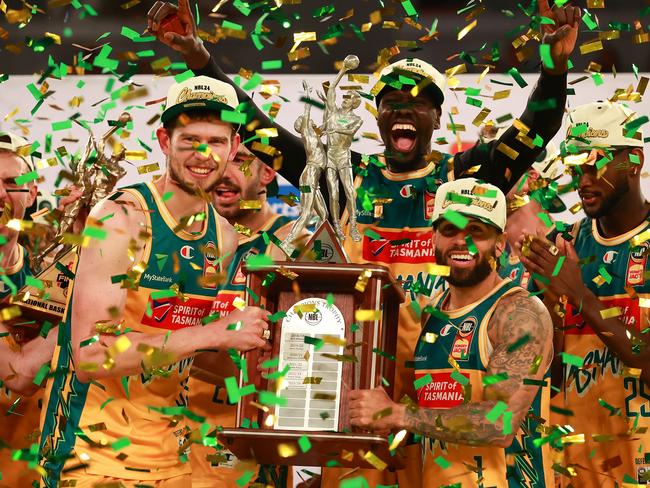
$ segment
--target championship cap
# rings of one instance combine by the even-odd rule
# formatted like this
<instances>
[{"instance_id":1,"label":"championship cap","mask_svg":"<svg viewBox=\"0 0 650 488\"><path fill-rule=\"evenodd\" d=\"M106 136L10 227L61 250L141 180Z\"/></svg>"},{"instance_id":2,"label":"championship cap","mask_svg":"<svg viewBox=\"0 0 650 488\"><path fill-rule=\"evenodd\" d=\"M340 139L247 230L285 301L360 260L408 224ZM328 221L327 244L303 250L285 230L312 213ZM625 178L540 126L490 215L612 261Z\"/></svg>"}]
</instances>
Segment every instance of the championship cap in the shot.
<instances>
[{"instance_id":1,"label":"championship cap","mask_svg":"<svg viewBox=\"0 0 650 488\"><path fill-rule=\"evenodd\" d=\"M205 76L196 76L171 86L168 92L165 109L161 116L161 121L164 123L184 112L191 110L200 110L220 112L224 110L236 110L239 104L236 91L230 84Z\"/></svg>"},{"instance_id":2,"label":"championship cap","mask_svg":"<svg viewBox=\"0 0 650 488\"><path fill-rule=\"evenodd\" d=\"M35 168L31 160L30 153L31 144L26 139L13 133L4 131L0 131L0 149L8 150L14 153L24 160L31 172Z\"/></svg>"},{"instance_id":3,"label":"championship cap","mask_svg":"<svg viewBox=\"0 0 650 488\"><path fill-rule=\"evenodd\" d=\"M506 228L506 198L502 191L494 185L481 182L474 178L463 178L440 185L436 193L432 220L434 226L445 217L445 213L451 210L467 217L475 218L502 231Z\"/></svg>"},{"instance_id":4,"label":"championship cap","mask_svg":"<svg viewBox=\"0 0 650 488\"><path fill-rule=\"evenodd\" d=\"M607 101L603 102L593 102L581 105L569 112L567 116L567 124L566 145L587 150L591 149L621 147L643 147L643 134L640 127L625 127L637 118L634 112L620 103Z\"/></svg>"},{"instance_id":5,"label":"championship cap","mask_svg":"<svg viewBox=\"0 0 650 488\"><path fill-rule=\"evenodd\" d=\"M446 79L439 71L430 64L417 58L406 58L397 61L385 67L380 73L380 82L385 84L376 95L375 100L378 106L384 94L395 89L411 89L426 79L429 83L422 87L421 93L425 93L430 95L438 106L442 105L444 101L444 95L443 91L446 84ZM405 84L404 80L400 80L400 76L413 80L415 84Z\"/></svg>"}]
</instances>

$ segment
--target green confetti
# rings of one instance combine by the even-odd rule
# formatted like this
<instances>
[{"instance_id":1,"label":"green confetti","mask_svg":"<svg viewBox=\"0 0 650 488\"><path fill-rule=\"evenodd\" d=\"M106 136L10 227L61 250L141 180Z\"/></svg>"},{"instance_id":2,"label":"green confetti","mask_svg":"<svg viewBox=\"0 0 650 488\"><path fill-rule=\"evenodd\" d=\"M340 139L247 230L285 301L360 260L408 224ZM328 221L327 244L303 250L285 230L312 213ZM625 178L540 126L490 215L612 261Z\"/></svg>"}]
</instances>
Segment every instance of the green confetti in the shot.
<instances>
[{"instance_id":1,"label":"green confetti","mask_svg":"<svg viewBox=\"0 0 650 488\"><path fill-rule=\"evenodd\" d=\"M173 192L171 191L167 191L169 192L164 193L162 197L162 200L166 202L167 201L173 196Z\"/></svg>"},{"instance_id":2,"label":"green confetti","mask_svg":"<svg viewBox=\"0 0 650 488\"><path fill-rule=\"evenodd\" d=\"M506 352L511 353L515 351L523 346L530 341L531 337L529 334L525 334L516 341L510 345L508 347Z\"/></svg>"},{"instance_id":3,"label":"green confetti","mask_svg":"<svg viewBox=\"0 0 650 488\"><path fill-rule=\"evenodd\" d=\"M469 221L468 218L456 211L451 209L448 209L443 213L442 217L449 222L459 229L464 229L467 225Z\"/></svg>"},{"instance_id":4,"label":"green confetti","mask_svg":"<svg viewBox=\"0 0 650 488\"><path fill-rule=\"evenodd\" d=\"M363 233L366 236L371 240L379 240L383 237L380 234L373 230L369 228L365 228Z\"/></svg>"},{"instance_id":5,"label":"green confetti","mask_svg":"<svg viewBox=\"0 0 650 488\"><path fill-rule=\"evenodd\" d=\"M426 374L426 375L420 378L416 379L413 383L416 390L418 390L432 382L432 379L431 374Z\"/></svg>"},{"instance_id":6,"label":"green confetti","mask_svg":"<svg viewBox=\"0 0 650 488\"><path fill-rule=\"evenodd\" d=\"M527 84L519 72L516 67L512 67L508 72L508 73L515 81L519 86L521 88L528 86Z\"/></svg>"},{"instance_id":7,"label":"green confetti","mask_svg":"<svg viewBox=\"0 0 650 488\"><path fill-rule=\"evenodd\" d=\"M106 230L100 228L94 227L90 227L86 226L83 231L81 235L100 240L105 240L108 234Z\"/></svg>"},{"instance_id":8,"label":"green confetti","mask_svg":"<svg viewBox=\"0 0 650 488\"><path fill-rule=\"evenodd\" d=\"M224 379L224 381L226 388L228 397L228 401L232 404L238 403L241 397L238 385L237 379L233 376L234 377L228 377Z\"/></svg>"},{"instance_id":9,"label":"green confetti","mask_svg":"<svg viewBox=\"0 0 650 488\"><path fill-rule=\"evenodd\" d=\"M130 439L127 437L121 437L111 444L111 446L112 450L117 451L129 446L131 443Z\"/></svg>"},{"instance_id":10,"label":"green confetti","mask_svg":"<svg viewBox=\"0 0 650 488\"><path fill-rule=\"evenodd\" d=\"M369 488L369 484L364 476L359 476L357 477L344 479L339 483L339 488ZM333 467L339 465L335 460L331 460L335 463L327 467ZM330 461L327 462L330 463Z\"/></svg>"},{"instance_id":11,"label":"green confetti","mask_svg":"<svg viewBox=\"0 0 650 488\"><path fill-rule=\"evenodd\" d=\"M435 463L443 469L448 469L451 465L451 463L443 457L439 456L434 459Z\"/></svg>"},{"instance_id":12,"label":"green confetti","mask_svg":"<svg viewBox=\"0 0 650 488\"><path fill-rule=\"evenodd\" d=\"M286 317L286 315L287 315L285 311L279 311L275 313L270 315L269 314L268 320L271 322L276 322Z\"/></svg>"},{"instance_id":13,"label":"green confetti","mask_svg":"<svg viewBox=\"0 0 650 488\"><path fill-rule=\"evenodd\" d=\"M468 248L468 252L473 256L477 254L478 250L470 235L468 235L464 237Z\"/></svg>"},{"instance_id":14,"label":"green confetti","mask_svg":"<svg viewBox=\"0 0 650 488\"><path fill-rule=\"evenodd\" d=\"M582 357L570 354L563 352L559 352L562 357L562 362L565 364L578 367L578 368L582 368L584 364L584 360Z\"/></svg>"},{"instance_id":15,"label":"green confetti","mask_svg":"<svg viewBox=\"0 0 650 488\"><path fill-rule=\"evenodd\" d=\"M494 423L506 412L507 408L507 404L499 400L496 405L490 410L486 416L486 418L490 423Z\"/></svg>"},{"instance_id":16,"label":"green confetti","mask_svg":"<svg viewBox=\"0 0 650 488\"><path fill-rule=\"evenodd\" d=\"M260 269L273 264L274 262L271 257L264 254L257 255L252 255L246 259L245 263L247 267L251 270L255 270Z\"/></svg>"},{"instance_id":17,"label":"green confetti","mask_svg":"<svg viewBox=\"0 0 650 488\"><path fill-rule=\"evenodd\" d=\"M506 411L503 416L503 426L502 431L504 435L508 435L512 434L512 421L513 413L510 411Z\"/></svg>"},{"instance_id":18,"label":"green confetti","mask_svg":"<svg viewBox=\"0 0 650 488\"><path fill-rule=\"evenodd\" d=\"M287 398L277 395L275 393L268 391L259 391L259 400L261 404L266 405L272 406L277 405L281 407L286 406L288 401Z\"/></svg>"},{"instance_id":19,"label":"green confetti","mask_svg":"<svg viewBox=\"0 0 650 488\"><path fill-rule=\"evenodd\" d=\"M103 402L100 406L100 410L103 410L107 404L114 400L114 397L109 397L108 399Z\"/></svg>"},{"instance_id":20,"label":"green confetti","mask_svg":"<svg viewBox=\"0 0 650 488\"><path fill-rule=\"evenodd\" d=\"M194 72L193 71L189 69L179 74L174 77L176 83L181 83L195 76Z\"/></svg>"},{"instance_id":21,"label":"green confetti","mask_svg":"<svg viewBox=\"0 0 650 488\"><path fill-rule=\"evenodd\" d=\"M318 350L322 347L324 343L323 339L311 337L312 336L305 336L304 338L304 342L305 344L309 344L314 346L314 350Z\"/></svg>"},{"instance_id":22,"label":"green confetti","mask_svg":"<svg viewBox=\"0 0 650 488\"><path fill-rule=\"evenodd\" d=\"M270 359L263 362L261 366L264 369L269 369L276 368L279 364L279 357L275 357L275 358Z\"/></svg>"},{"instance_id":23,"label":"green confetti","mask_svg":"<svg viewBox=\"0 0 650 488\"><path fill-rule=\"evenodd\" d=\"M26 285L29 286L34 287L40 290L44 290L44 285L42 281L41 280L31 276L27 276L26 279Z\"/></svg>"},{"instance_id":24,"label":"green confetti","mask_svg":"<svg viewBox=\"0 0 650 488\"><path fill-rule=\"evenodd\" d=\"M176 296L176 291L171 289L163 289L165 290L160 290L152 292L150 296L152 300L157 300L165 298L170 298Z\"/></svg>"},{"instance_id":25,"label":"green confetti","mask_svg":"<svg viewBox=\"0 0 650 488\"><path fill-rule=\"evenodd\" d=\"M49 363L46 363L42 365L41 366L37 372L33 380L33 383L40 386L42 382L48 374L50 370L50 366Z\"/></svg>"},{"instance_id":26,"label":"green confetti","mask_svg":"<svg viewBox=\"0 0 650 488\"><path fill-rule=\"evenodd\" d=\"M240 487L243 487L249 484L249 483L255 475L256 473L256 469L255 471L251 470L248 470L244 472L241 477L236 480L236 484Z\"/></svg>"},{"instance_id":27,"label":"green confetti","mask_svg":"<svg viewBox=\"0 0 650 488\"><path fill-rule=\"evenodd\" d=\"M234 124L246 124L246 114L238 112L231 110L221 110L221 121Z\"/></svg>"},{"instance_id":28,"label":"green confetti","mask_svg":"<svg viewBox=\"0 0 650 488\"><path fill-rule=\"evenodd\" d=\"M482 377L483 387L496 384L503 381L507 380L509 376L507 372L503 372L495 374Z\"/></svg>"},{"instance_id":29,"label":"green confetti","mask_svg":"<svg viewBox=\"0 0 650 488\"><path fill-rule=\"evenodd\" d=\"M303 453L307 452L312 448L311 443L309 439L306 435L302 435L298 440L298 444L300 448Z\"/></svg>"},{"instance_id":30,"label":"green confetti","mask_svg":"<svg viewBox=\"0 0 650 488\"><path fill-rule=\"evenodd\" d=\"M547 69L554 69L555 67L554 62L551 55L551 46L548 44L540 44L539 49L540 56L543 64Z\"/></svg>"},{"instance_id":31,"label":"green confetti","mask_svg":"<svg viewBox=\"0 0 650 488\"><path fill-rule=\"evenodd\" d=\"M23 174L15 178L15 181L16 185L20 186L22 185L38 179L39 177L38 173L34 169L33 171Z\"/></svg>"},{"instance_id":32,"label":"green confetti","mask_svg":"<svg viewBox=\"0 0 650 488\"><path fill-rule=\"evenodd\" d=\"M468 378L459 371L455 369L452 372L450 377L458 383L464 386L468 384L469 384L469 378Z\"/></svg>"},{"instance_id":33,"label":"green confetti","mask_svg":"<svg viewBox=\"0 0 650 488\"><path fill-rule=\"evenodd\" d=\"M582 19L585 24L589 30L593 30L598 27L597 23L594 19L591 13L586 9L584 9L584 13L582 17Z\"/></svg>"},{"instance_id":34,"label":"green confetti","mask_svg":"<svg viewBox=\"0 0 650 488\"><path fill-rule=\"evenodd\" d=\"M271 60L263 61L262 64L262 70L269 70L282 69L283 65L283 61L280 59L276 60Z\"/></svg>"},{"instance_id":35,"label":"green confetti","mask_svg":"<svg viewBox=\"0 0 650 488\"><path fill-rule=\"evenodd\" d=\"M551 275L553 277L557 276L559 273L561 269L566 257L562 255L563 256L559 256L558 260Z\"/></svg>"},{"instance_id":36,"label":"green confetti","mask_svg":"<svg viewBox=\"0 0 650 488\"><path fill-rule=\"evenodd\" d=\"M39 333L40 336L46 339L50 331L54 326L54 324L48 321L44 321L44 322Z\"/></svg>"}]
</instances>

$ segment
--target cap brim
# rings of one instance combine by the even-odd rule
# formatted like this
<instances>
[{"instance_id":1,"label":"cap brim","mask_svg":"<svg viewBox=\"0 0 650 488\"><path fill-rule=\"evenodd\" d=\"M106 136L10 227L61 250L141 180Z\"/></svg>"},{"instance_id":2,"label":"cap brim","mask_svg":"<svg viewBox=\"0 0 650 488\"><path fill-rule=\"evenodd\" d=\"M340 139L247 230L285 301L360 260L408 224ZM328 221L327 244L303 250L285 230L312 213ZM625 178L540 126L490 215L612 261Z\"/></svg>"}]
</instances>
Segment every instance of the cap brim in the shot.
<instances>
[{"instance_id":1,"label":"cap brim","mask_svg":"<svg viewBox=\"0 0 650 488\"><path fill-rule=\"evenodd\" d=\"M442 106L444 99L444 95L441 89L432 81L432 82L425 87L420 93L429 96L432 100L438 106ZM375 101L377 106L379 106L382 97L387 93L394 90L399 90L393 86L386 84L375 97ZM402 89L404 91L410 91L414 87L408 84L408 90Z\"/></svg>"},{"instance_id":2,"label":"cap brim","mask_svg":"<svg viewBox=\"0 0 650 488\"><path fill-rule=\"evenodd\" d=\"M458 213L466 217L475 219L480 221L486 224L491 226L500 232L503 232L504 230L492 221L484 217L473 214L474 213L464 212L460 210L453 209ZM434 228L438 225L440 221L445 220L442 215L437 219L432 224Z\"/></svg>"},{"instance_id":3,"label":"cap brim","mask_svg":"<svg viewBox=\"0 0 650 488\"><path fill-rule=\"evenodd\" d=\"M193 100L174 105L166 109L161 115L161 122L164 123L178 116L183 113L190 111L204 111L217 112L220 117L220 115L222 110L234 111L234 109L229 105L213 100ZM234 124L230 124L237 129L239 128L240 124Z\"/></svg>"}]
</instances>

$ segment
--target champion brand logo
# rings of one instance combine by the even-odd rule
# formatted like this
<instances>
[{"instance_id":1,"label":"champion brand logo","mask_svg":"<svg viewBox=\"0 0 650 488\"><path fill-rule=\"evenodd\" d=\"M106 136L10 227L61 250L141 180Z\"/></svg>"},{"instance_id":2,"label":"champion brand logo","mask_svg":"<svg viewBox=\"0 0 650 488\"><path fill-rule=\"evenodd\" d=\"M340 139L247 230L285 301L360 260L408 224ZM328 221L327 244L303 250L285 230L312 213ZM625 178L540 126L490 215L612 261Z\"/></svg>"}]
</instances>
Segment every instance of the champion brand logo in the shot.
<instances>
[{"instance_id":1,"label":"champion brand logo","mask_svg":"<svg viewBox=\"0 0 650 488\"><path fill-rule=\"evenodd\" d=\"M400 195L405 198L409 198L413 196L414 189L413 185L409 184L405 184L400 190Z\"/></svg>"},{"instance_id":2,"label":"champion brand logo","mask_svg":"<svg viewBox=\"0 0 650 488\"><path fill-rule=\"evenodd\" d=\"M603 262L607 264L609 264L613 263L616 259L618 255L618 251L607 251L603 256Z\"/></svg>"},{"instance_id":3,"label":"champion brand logo","mask_svg":"<svg viewBox=\"0 0 650 488\"><path fill-rule=\"evenodd\" d=\"M194 255L194 248L189 245L185 245L181 247L180 254L184 259L192 259Z\"/></svg>"}]
</instances>

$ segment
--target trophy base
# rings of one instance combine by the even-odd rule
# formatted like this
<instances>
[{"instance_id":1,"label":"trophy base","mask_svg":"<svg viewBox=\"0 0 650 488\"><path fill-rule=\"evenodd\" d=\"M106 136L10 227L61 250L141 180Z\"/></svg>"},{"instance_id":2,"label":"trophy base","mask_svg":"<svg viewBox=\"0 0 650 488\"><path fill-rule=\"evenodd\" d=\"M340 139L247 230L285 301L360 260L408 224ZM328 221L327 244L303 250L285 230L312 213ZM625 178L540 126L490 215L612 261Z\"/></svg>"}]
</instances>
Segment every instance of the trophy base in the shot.
<instances>
[{"instance_id":1,"label":"trophy base","mask_svg":"<svg viewBox=\"0 0 650 488\"><path fill-rule=\"evenodd\" d=\"M357 433L289 431L285 430L239 429L225 429L216 435L222 444L240 459L253 459L259 464L303 466L327 466L336 461L336 467L378 469L376 459L372 465L363 457L364 453L371 452L386 465L386 469L394 470L404 468L404 460L397 450L391 455L387 439L377 435ZM297 441L304 435L307 435L312 447L306 452L302 452ZM280 444L294 447L295 454L288 457L280 456Z\"/></svg>"}]
</instances>

